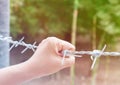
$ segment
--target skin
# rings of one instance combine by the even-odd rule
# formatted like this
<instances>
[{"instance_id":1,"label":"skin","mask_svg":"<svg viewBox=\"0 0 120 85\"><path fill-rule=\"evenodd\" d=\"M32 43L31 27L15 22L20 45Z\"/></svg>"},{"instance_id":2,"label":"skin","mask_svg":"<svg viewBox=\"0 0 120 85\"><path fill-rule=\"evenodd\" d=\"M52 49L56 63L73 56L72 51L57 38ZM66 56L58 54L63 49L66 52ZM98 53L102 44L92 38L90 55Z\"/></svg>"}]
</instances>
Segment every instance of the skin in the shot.
<instances>
[{"instance_id":1,"label":"skin","mask_svg":"<svg viewBox=\"0 0 120 85\"><path fill-rule=\"evenodd\" d=\"M0 69L0 85L18 85L26 81L39 77L47 76L48 75L58 72L58 71L67 67L69 67L75 63L75 58L73 57L69 57L65 58L63 65L61 62L62 60L62 53L60 53L64 50L75 50L75 47L71 44L67 42L54 37L49 37L45 39L44 39L39 45L36 51L31 58L24 62L16 65L11 66L6 68Z\"/></svg>"}]
</instances>

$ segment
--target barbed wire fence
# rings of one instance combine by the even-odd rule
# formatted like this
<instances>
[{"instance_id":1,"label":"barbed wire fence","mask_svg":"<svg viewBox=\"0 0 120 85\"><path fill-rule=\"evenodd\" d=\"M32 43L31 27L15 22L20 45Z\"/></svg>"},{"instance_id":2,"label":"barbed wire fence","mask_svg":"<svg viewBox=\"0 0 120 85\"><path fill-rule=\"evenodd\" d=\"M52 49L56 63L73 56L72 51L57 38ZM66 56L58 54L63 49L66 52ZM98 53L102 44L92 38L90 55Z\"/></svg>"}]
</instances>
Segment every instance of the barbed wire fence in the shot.
<instances>
[{"instance_id":1,"label":"barbed wire fence","mask_svg":"<svg viewBox=\"0 0 120 85\"><path fill-rule=\"evenodd\" d=\"M92 57L90 58L94 61L93 62L91 66L91 68L92 70L94 66L98 57L103 56L120 56L120 52L104 52L104 51L106 47L106 45L105 45L102 50L98 50L88 51L75 51L65 50L62 52L63 56L62 65L64 62L64 61L65 56L71 56L78 57L82 57L82 55L88 55ZM23 40L24 40L24 37L22 37L19 41L15 41L11 38L13 37L5 37L1 35L0 36L0 41L5 41L11 44L12 44L10 48L9 49L10 52L14 47L16 47L20 45L25 47L26 48L21 51L22 54L29 49L33 51L34 53L35 51L36 50L38 46L35 44L38 42L35 42L32 44L25 43Z\"/></svg>"}]
</instances>

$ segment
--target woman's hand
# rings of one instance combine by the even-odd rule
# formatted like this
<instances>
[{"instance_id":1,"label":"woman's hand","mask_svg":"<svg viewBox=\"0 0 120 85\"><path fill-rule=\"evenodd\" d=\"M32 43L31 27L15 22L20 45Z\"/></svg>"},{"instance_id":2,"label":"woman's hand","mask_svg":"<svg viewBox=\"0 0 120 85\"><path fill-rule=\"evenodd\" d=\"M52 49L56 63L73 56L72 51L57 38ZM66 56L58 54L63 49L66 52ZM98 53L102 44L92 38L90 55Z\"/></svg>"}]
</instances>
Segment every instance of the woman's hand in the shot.
<instances>
[{"instance_id":1,"label":"woman's hand","mask_svg":"<svg viewBox=\"0 0 120 85\"><path fill-rule=\"evenodd\" d=\"M28 67L29 67L31 72L36 74L34 75L37 77L39 77L51 74L56 72L64 68L71 66L73 63L74 65L75 60L74 57L69 57L65 58L63 65L61 62L62 62L62 56L63 56L61 52L64 50L75 50L75 47L71 44L67 42L54 37L50 37L48 38L43 40L39 45L36 51L32 57L27 61Z\"/></svg>"},{"instance_id":2,"label":"woman's hand","mask_svg":"<svg viewBox=\"0 0 120 85\"><path fill-rule=\"evenodd\" d=\"M62 63L62 53L60 53L64 50L73 50L75 49L74 46L67 42L54 37L50 37L48 38L43 40L39 45L36 51L31 58L27 60L27 61L20 64L15 65L7 67L7 68L0 69L0 85L18 85L28 80L38 77L40 77L54 73L64 68L71 66L75 61L74 57L69 57L64 59L64 63L62 65L61 61Z\"/></svg>"}]
</instances>

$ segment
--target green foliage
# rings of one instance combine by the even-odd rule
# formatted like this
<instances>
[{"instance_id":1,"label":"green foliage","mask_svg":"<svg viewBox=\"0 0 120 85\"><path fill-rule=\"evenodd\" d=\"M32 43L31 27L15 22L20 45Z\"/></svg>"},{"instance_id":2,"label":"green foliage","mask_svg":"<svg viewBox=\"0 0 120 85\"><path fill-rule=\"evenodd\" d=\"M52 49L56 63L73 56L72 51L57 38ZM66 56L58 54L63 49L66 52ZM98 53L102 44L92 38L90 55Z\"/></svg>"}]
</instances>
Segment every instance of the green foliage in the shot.
<instances>
[{"instance_id":1,"label":"green foliage","mask_svg":"<svg viewBox=\"0 0 120 85\"><path fill-rule=\"evenodd\" d=\"M87 33L91 31L93 25L92 21L94 16L97 16L97 34L98 34L97 36L99 37L105 33L106 34L105 38L107 43L110 43L114 41L116 37L120 35L120 16L119 18L120 14L120 1L118 0L80 0L80 10L79 8L80 13L78 21L79 22L81 27L85 29L86 29L86 31Z\"/></svg>"},{"instance_id":2,"label":"green foliage","mask_svg":"<svg viewBox=\"0 0 120 85\"><path fill-rule=\"evenodd\" d=\"M11 0L11 32L13 36L16 36L20 34L24 34L27 36L32 36L27 38L29 38L43 35L44 36L55 36L70 37L71 31L73 12L74 9L78 9L77 28L77 34L83 34L92 36L93 27L97 32L95 35L97 35L97 40L98 48L101 48L102 45L107 44L107 45L113 43L118 36L120 36L120 0ZM93 21L95 16L97 21L94 25ZM94 75L93 78L95 78ZM75 72L70 72L73 73Z\"/></svg>"},{"instance_id":3,"label":"green foliage","mask_svg":"<svg viewBox=\"0 0 120 85\"><path fill-rule=\"evenodd\" d=\"M120 33L120 27L119 29L120 25L120 21L119 23L120 19L120 16L119 18L120 14L120 5L118 4L113 5L115 4L106 4L104 8L100 8L103 10L99 10L97 13L98 18L99 16L101 28L102 29L106 32L111 35L119 35Z\"/></svg>"},{"instance_id":4,"label":"green foliage","mask_svg":"<svg viewBox=\"0 0 120 85\"><path fill-rule=\"evenodd\" d=\"M120 35L120 11L120 1L118 0L76 0L75 5L73 0L11 0L11 34L15 36L19 34L25 34L28 36L34 36L32 37L43 35L48 36L52 35L57 36L57 35L65 37L64 36L67 34L65 33L70 34L71 27L72 21L73 8L76 7L78 8L79 15L78 16L78 29L77 34L87 34L92 35L89 33L92 33L93 21L93 17L96 16L97 16L97 30L99 35L97 36L100 37L104 32L106 35L106 40L107 39L112 42L116 37ZM110 36L110 38L107 37L108 36ZM113 40L111 39L114 38Z\"/></svg>"},{"instance_id":5,"label":"green foliage","mask_svg":"<svg viewBox=\"0 0 120 85\"><path fill-rule=\"evenodd\" d=\"M43 35L41 34L48 35L63 35L68 31L69 31L71 24L72 7L72 3L68 1L63 1L49 0L51 1L43 0L23 0L19 1L11 0L11 30L13 35L15 35L19 33L28 33L26 34L32 36L39 35Z\"/></svg>"}]
</instances>

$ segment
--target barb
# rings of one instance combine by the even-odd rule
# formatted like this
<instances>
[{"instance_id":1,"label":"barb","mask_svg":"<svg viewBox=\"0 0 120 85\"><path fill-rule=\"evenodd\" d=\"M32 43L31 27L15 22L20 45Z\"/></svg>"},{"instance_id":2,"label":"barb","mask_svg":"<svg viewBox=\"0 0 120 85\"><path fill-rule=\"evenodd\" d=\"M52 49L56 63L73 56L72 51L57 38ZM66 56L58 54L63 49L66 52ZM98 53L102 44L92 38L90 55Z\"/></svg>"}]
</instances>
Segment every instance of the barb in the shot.
<instances>
[{"instance_id":1,"label":"barb","mask_svg":"<svg viewBox=\"0 0 120 85\"><path fill-rule=\"evenodd\" d=\"M67 50L64 50L62 54L63 54L62 62L62 66L64 64L64 60L67 52Z\"/></svg>"},{"instance_id":2,"label":"barb","mask_svg":"<svg viewBox=\"0 0 120 85\"><path fill-rule=\"evenodd\" d=\"M97 58L101 56L104 51L106 47L106 45L105 45L99 55L90 56L93 57L93 62L91 66L91 70L92 70L96 62ZM96 50L92 51L95 52L95 51Z\"/></svg>"},{"instance_id":3,"label":"barb","mask_svg":"<svg viewBox=\"0 0 120 85\"><path fill-rule=\"evenodd\" d=\"M23 40L24 40L24 37L22 38L18 41L14 41L13 42L12 37L4 37L1 35L0 34L0 39L1 41L5 41L12 44L12 45L9 50L10 51L15 47L19 46L20 45L26 47L21 53L23 53L28 49L32 49L30 50L36 51L34 50L38 47L34 44L36 44L36 42L33 43L33 45L25 43Z\"/></svg>"}]
</instances>

